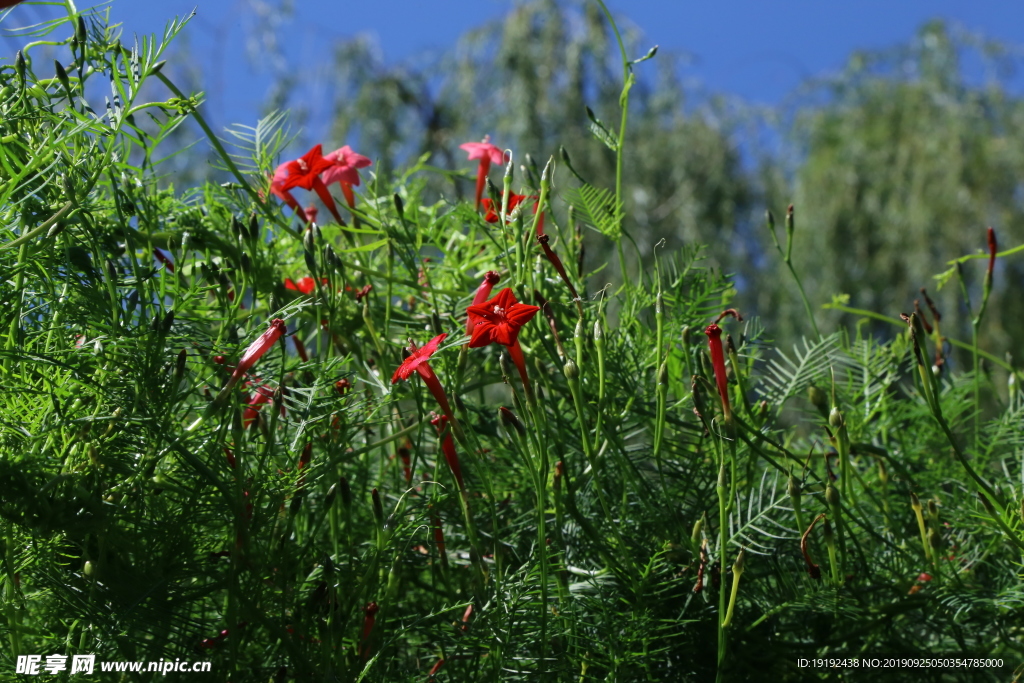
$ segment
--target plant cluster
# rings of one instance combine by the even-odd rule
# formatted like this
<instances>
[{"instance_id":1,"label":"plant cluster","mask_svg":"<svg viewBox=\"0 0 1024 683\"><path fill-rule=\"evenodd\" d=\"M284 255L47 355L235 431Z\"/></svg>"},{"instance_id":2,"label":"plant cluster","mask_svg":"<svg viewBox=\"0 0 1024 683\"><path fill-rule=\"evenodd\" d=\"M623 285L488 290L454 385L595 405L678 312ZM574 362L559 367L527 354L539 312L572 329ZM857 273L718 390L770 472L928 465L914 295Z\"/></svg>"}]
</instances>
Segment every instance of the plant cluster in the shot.
<instances>
[{"instance_id":1,"label":"plant cluster","mask_svg":"<svg viewBox=\"0 0 1024 683\"><path fill-rule=\"evenodd\" d=\"M864 655L1003 657L1007 668L922 673L982 681L1010 671L1021 654L1022 399L1013 367L970 342L971 370L951 372L937 306L908 315L904 333L883 341L857 328L820 334L805 296L812 336L794 349L773 348L759 320L742 317L729 278L706 265L701 247L651 251L653 268L630 277L622 246L632 238L622 196L629 98L637 65L619 40L622 74L619 126L594 121L594 135L615 155L616 183L607 189L585 183L565 151L541 168L486 140L462 145L469 156L460 172L441 171L423 157L393 176L347 146L278 163L287 140L280 114L232 131L231 143L214 136L202 116L200 95L185 95L162 70L161 54L185 23L126 47L98 15L79 12L68 2L69 13L0 69L0 331L0 497L3 670L12 672L17 656L62 651L121 661L209 659L218 678L239 681L551 681L808 680L797 658ZM232 181L183 190L161 186L162 142L188 118L202 127ZM582 258L585 228L618 254L624 279L611 284ZM990 230L983 299L972 307L976 331L988 304L1000 251ZM796 279L790 251L801 235L791 206L779 250ZM1012 383L997 388L979 358L1005 366ZM71 57L50 67L32 58L46 44ZM139 94L147 80L169 92L167 101L145 101ZM870 671L873 680L905 680L906 670ZM472 202L451 199L455 188L476 187Z\"/></svg>"}]
</instances>

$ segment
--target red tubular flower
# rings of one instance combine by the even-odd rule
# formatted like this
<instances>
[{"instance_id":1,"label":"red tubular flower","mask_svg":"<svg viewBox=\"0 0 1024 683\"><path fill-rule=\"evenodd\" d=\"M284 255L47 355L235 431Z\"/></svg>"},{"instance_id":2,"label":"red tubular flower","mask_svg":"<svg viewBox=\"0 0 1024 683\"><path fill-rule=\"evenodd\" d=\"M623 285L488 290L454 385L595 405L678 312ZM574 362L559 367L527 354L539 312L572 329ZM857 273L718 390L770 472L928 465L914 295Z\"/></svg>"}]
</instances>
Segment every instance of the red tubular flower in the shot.
<instances>
[{"instance_id":1,"label":"red tubular flower","mask_svg":"<svg viewBox=\"0 0 1024 683\"><path fill-rule=\"evenodd\" d=\"M497 223L500 219L500 212L501 208L500 204L496 204L491 198L484 198L482 202L485 213L485 220L489 223ZM528 197L524 195L513 194L509 198L507 210L509 214L524 200Z\"/></svg>"},{"instance_id":2,"label":"red tubular flower","mask_svg":"<svg viewBox=\"0 0 1024 683\"><path fill-rule=\"evenodd\" d=\"M525 387L529 390L529 384L524 357L518 339L519 330L539 311L539 307L518 302L510 288L504 288L492 299L482 304L470 306L467 311L473 330L469 348L476 348L496 343L509 347L509 354L516 366Z\"/></svg>"},{"instance_id":3,"label":"red tubular flower","mask_svg":"<svg viewBox=\"0 0 1024 683\"><path fill-rule=\"evenodd\" d=\"M353 150L347 145L326 155L325 159L332 162L332 166L325 170L321 176L325 187L338 182L350 208L354 208L355 200L352 186L360 186L360 178L357 170L372 165L371 159L351 151Z\"/></svg>"},{"instance_id":4,"label":"red tubular flower","mask_svg":"<svg viewBox=\"0 0 1024 683\"><path fill-rule=\"evenodd\" d=\"M248 428L255 420L262 405L272 400L274 393L267 385L262 385L256 388L256 394L249 402L243 414L243 425Z\"/></svg>"},{"instance_id":5,"label":"red tubular flower","mask_svg":"<svg viewBox=\"0 0 1024 683\"><path fill-rule=\"evenodd\" d=\"M433 530L435 543L438 549L439 555L444 556L446 551L446 548L443 531L440 518L434 516L432 519L434 529Z\"/></svg>"},{"instance_id":6,"label":"red tubular flower","mask_svg":"<svg viewBox=\"0 0 1024 683\"><path fill-rule=\"evenodd\" d=\"M511 347L517 344L520 329L539 311L539 307L518 302L511 288L504 288L493 298L483 303L469 306L467 311L470 321L474 323L473 333L469 346L474 349L495 343Z\"/></svg>"},{"instance_id":7,"label":"red tubular flower","mask_svg":"<svg viewBox=\"0 0 1024 683\"><path fill-rule=\"evenodd\" d=\"M731 422L731 410L729 398L723 348L721 339L722 329L716 324L712 323L704 330L709 340L709 347L716 380L723 407L723 414L726 422Z\"/></svg>"},{"instance_id":8,"label":"red tubular flower","mask_svg":"<svg viewBox=\"0 0 1024 683\"><path fill-rule=\"evenodd\" d=\"M295 334L292 338L297 353L303 362L308 362L309 358L307 351L303 343L300 338Z\"/></svg>"},{"instance_id":9,"label":"red tubular flower","mask_svg":"<svg viewBox=\"0 0 1024 683\"><path fill-rule=\"evenodd\" d=\"M563 281L567 286L575 299L579 298L577 291L569 279L562 263L556 253L549 247L549 237L544 234L540 234L537 238L545 255L555 268Z\"/></svg>"},{"instance_id":10,"label":"red tubular flower","mask_svg":"<svg viewBox=\"0 0 1024 683\"><path fill-rule=\"evenodd\" d=\"M428 677L431 681L434 675L442 668L446 660L440 657L433 666L428 673Z\"/></svg>"},{"instance_id":11,"label":"red tubular flower","mask_svg":"<svg viewBox=\"0 0 1024 683\"><path fill-rule=\"evenodd\" d=\"M364 609L364 621L361 650L362 650L362 658L364 661L368 658L370 651L368 641L373 629L375 621L375 617L379 610L379 608L376 602L370 602Z\"/></svg>"},{"instance_id":12,"label":"red tubular flower","mask_svg":"<svg viewBox=\"0 0 1024 683\"><path fill-rule=\"evenodd\" d=\"M158 248L153 249L154 256L157 260L163 264L169 272L174 273L175 269L173 262L169 258L163 251Z\"/></svg>"},{"instance_id":13,"label":"red tubular flower","mask_svg":"<svg viewBox=\"0 0 1024 683\"><path fill-rule=\"evenodd\" d=\"M269 328L247 348L229 380L225 390L231 389L237 382L280 338L286 332L286 325L282 319L273 319Z\"/></svg>"},{"instance_id":14,"label":"red tubular flower","mask_svg":"<svg viewBox=\"0 0 1024 683\"><path fill-rule=\"evenodd\" d=\"M437 415L431 420L431 424L437 428L439 435L443 435L442 442L442 449L446 462L455 478L460 491L464 493L465 489L464 481L459 460L451 433L451 430L445 426L448 421L448 417L443 415Z\"/></svg>"},{"instance_id":15,"label":"red tubular flower","mask_svg":"<svg viewBox=\"0 0 1024 683\"><path fill-rule=\"evenodd\" d=\"M709 347L717 385L723 406L723 415L726 422L732 422L732 416L728 392L728 387L723 348L721 338L722 329L716 324L729 314L738 320L742 320L742 316L734 309L727 309L710 325L704 330L709 339Z\"/></svg>"},{"instance_id":16,"label":"red tubular flower","mask_svg":"<svg viewBox=\"0 0 1024 683\"><path fill-rule=\"evenodd\" d=\"M288 191L297 187L315 192L341 226L345 224L337 210L334 200L320 176L324 172L335 164L322 156L322 145L317 145L301 158L285 163L284 168L288 174L280 186L281 191Z\"/></svg>"},{"instance_id":17,"label":"red tubular flower","mask_svg":"<svg viewBox=\"0 0 1024 683\"><path fill-rule=\"evenodd\" d=\"M443 342L447 335L442 333L417 350L414 344L410 344L411 355L395 370L392 379L392 385L401 380L406 380L415 372L420 375L435 398L446 416L453 419L453 415L448 400L439 380L434 373L428 361L439 345Z\"/></svg>"},{"instance_id":18,"label":"red tubular flower","mask_svg":"<svg viewBox=\"0 0 1024 683\"><path fill-rule=\"evenodd\" d=\"M475 306L483 304L489 298L494 285L500 281L500 274L494 271L487 271L480 285L476 291L474 298L471 305ZM472 335L475 325L474 320L467 320L467 335Z\"/></svg>"},{"instance_id":19,"label":"red tubular flower","mask_svg":"<svg viewBox=\"0 0 1024 683\"><path fill-rule=\"evenodd\" d=\"M479 210L484 187L491 163L500 164L504 161L504 154L502 150L489 142L489 136L485 136L482 142L469 142L462 144L460 148L469 153L468 160L479 159L475 196L475 208Z\"/></svg>"}]
</instances>

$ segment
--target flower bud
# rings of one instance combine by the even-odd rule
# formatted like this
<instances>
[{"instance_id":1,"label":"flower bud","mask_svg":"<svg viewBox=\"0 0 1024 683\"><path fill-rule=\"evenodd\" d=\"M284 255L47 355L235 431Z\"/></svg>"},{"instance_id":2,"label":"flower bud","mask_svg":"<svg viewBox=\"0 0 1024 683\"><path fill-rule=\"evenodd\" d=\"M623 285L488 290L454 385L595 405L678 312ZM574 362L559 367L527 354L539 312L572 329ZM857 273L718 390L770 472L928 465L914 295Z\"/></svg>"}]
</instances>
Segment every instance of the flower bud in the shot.
<instances>
[{"instance_id":1,"label":"flower bud","mask_svg":"<svg viewBox=\"0 0 1024 683\"><path fill-rule=\"evenodd\" d=\"M920 513L922 509L922 506L918 497L917 494L912 491L910 493L912 509L916 512Z\"/></svg>"},{"instance_id":2,"label":"flower bud","mask_svg":"<svg viewBox=\"0 0 1024 683\"><path fill-rule=\"evenodd\" d=\"M745 548L741 548L741 549L732 568L734 573L738 576L744 571L745 565L745 561L746 555Z\"/></svg>"},{"instance_id":3,"label":"flower bud","mask_svg":"<svg viewBox=\"0 0 1024 683\"><path fill-rule=\"evenodd\" d=\"M701 540L701 536L704 523L704 517L702 516L693 525L691 536L691 544L696 548Z\"/></svg>"},{"instance_id":4,"label":"flower bud","mask_svg":"<svg viewBox=\"0 0 1024 683\"><path fill-rule=\"evenodd\" d=\"M788 480L788 493L791 498L795 500L799 500L802 494L802 487L799 481L791 474Z\"/></svg>"},{"instance_id":5,"label":"flower bud","mask_svg":"<svg viewBox=\"0 0 1024 683\"><path fill-rule=\"evenodd\" d=\"M578 379L580 375L579 369L576 363L571 359L567 359L563 369L563 371L567 379L574 381Z\"/></svg>"},{"instance_id":6,"label":"flower bud","mask_svg":"<svg viewBox=\"0 0 1024 683\"><path fill-rule=\"evenodd\" d=\"M837 407L833 407L829 414L829 423L836 431L845 425L842 413Z\"/></svg>"},{"instance_id":7,"label":"flower bud","mask_svg":"<svg viewBox=\"0 0 1024 683\"><path fill-rule=\"evenodd\" d=\"M818 410L823 416L830 417L828 410L828 397L826 393L819 388L811 384L807 389L808 399Z\"/></svg>"},{"instance_id":8,"label":"flower bud","mask_svg":"<svg viewBox=\"0 0 1024 683\"><path fill-rule=\"evenodd\" d=\"M374 517L379 528L383 528L385 518L382 503L378 491L375 487L371 492L373 512Z\"/></svg>"},{"instance_id":9,"label":"flower bud","mask_svg":"<svg viewBox=\"0 0 1024 683\"><path fill-rule=\"evenodd\" d=\"M503 375L503 379L506 384L510 383L510 378L513 376L511 362L507 352L503 351L499 356L499 366Z\"/></svg>"},{"instance_id":10,"label":"flower bud","mask_svg":"<svg viewBox=\"0 0 1024 683\"><path fill-rule=\"evenodd\" d=\"M932 549L937 549L941 548L942 544L941 536L937 533L935 529L929 529L927 539L928 537L928 542Z\"/></svg>"},{"instance_id":11,"label":"flower bud","mask_svg":"<svg viewBox=\"0 0 1024 683\"><path fill-rule=\"evenodd\" d=\"M259 226L257 214L254 210L249 216L248 227L249 236L253 241L257 241L259 237Z\"/></svg>"},{"instance_id":12,"label":"flower bud","mask_svg":"<svg viewBox=\"0 0 1024 683\"><path fill-rule=\"evenodd\" d=\"M825 498L828 504L833 508L838 508L840 504L840 494L837 488L836 488L829 482L825 491Z\"/></svg>"},{"instance_id":13,"label":"flower bud","mask_svg":"<svg viewBox=\"0 0 1024 683\"><path fill-rule=\"evenodd\" d=\"M520 436L525 435L525 427L515 414L512 411L505 407L499 407L499 421L507 430L514 429Z\"/></svg>"},{"instance_id":14,"label":"flower bud","mask_svg":"<svg viewBox=\"0 0 1024 683\"><path fill-rule=\"evenodd\" d=\"M600 320L596 320L594 324L594 329L593 333L595 341L599 341L603 340L603 328Z\"/></svg>"}]
</instances>

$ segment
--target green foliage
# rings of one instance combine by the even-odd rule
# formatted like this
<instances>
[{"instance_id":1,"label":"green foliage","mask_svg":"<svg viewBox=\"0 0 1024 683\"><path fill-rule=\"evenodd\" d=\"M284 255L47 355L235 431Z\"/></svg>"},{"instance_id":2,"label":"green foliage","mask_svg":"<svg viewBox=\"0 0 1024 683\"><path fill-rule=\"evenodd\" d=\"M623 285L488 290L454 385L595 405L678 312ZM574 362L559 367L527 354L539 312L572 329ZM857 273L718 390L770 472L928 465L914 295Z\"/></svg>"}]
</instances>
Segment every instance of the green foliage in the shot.
<instances>
[{"instance_id":1,"label":"green foliage","mask_svg":"<svg viewBox=\"0 0 1024 683\"><path fill-rule=\"evenodd\" d=\"M769 343L775 320L721 321L738 290L696 245L658 253L656 267L625 278L617 289L579 257L584 243L559 202L545 206L548 240L541 249L522 212L507 226L490 224L458 196L463 179L418 157L399 173L373 166L341 222L305 226L271 194L270 177L288 137L283 114L230 130L235 146L226 149L202 117L200 94L181 92L158 62L181 23L127 50L100 20L73 14L50 29L71 34L57 45L72 51L62 79L39 79L30 48L24 66L0 67L0 282L0 490L3 671L12 670L19 654L94 653L100 661L208 660L220 680L423 681L434 666L436 680L666 681L719 679L808 680L797 658L870 655L1003 657L1006 668L950 672L954 680L1002 679L1021 654L1021 396L1016 373L998 392L990 375L944 365L941 332L878 339L863 325L790 348ZM625 108L638 91L637 128L615 138L617 158L589 138L579 156L604 157L606 172L571 190L563 168L548 179L605 254L620 247L642 209L611 190L620 159L631 169L652 148L656 103L628 81L600 102ZM602 15L585 9L591 43L536 19L549 5L523 7L505 29L519 48L498 51L516 86L553 108L518 59L536 49L604 50ZM466 311L486 271L497 271L521 302L543 307L520 330L518 345L469 348ZM230 182L166 188L158 155L174 156L172 132L189 120L204 130ZM738 185L691 179L707 211L731 216ZM726 327L724 363L708 352L699 332L714 319ZM407 356L443 333L428 374L403 365ZM113 95L108 115L96 115L91 84L102 79ZM506 119L544 138L523 109ZM146 81L168 93L166 102L142 100ZM377 124L405 140L386 106ZM899 669L871 671L874 680L906 680ZM733 407L730 421L716 389L721 378ZM258 345L262 354L245 372L234 370ZM574 74L572 63L553 62L551 75ZM808 524L825 513L833 537ZM511 189L534 192L529 173ZM910 493L924 501L920 527ZM722 137L708 147L731 158Z\"/></svg>"}]
</instances>

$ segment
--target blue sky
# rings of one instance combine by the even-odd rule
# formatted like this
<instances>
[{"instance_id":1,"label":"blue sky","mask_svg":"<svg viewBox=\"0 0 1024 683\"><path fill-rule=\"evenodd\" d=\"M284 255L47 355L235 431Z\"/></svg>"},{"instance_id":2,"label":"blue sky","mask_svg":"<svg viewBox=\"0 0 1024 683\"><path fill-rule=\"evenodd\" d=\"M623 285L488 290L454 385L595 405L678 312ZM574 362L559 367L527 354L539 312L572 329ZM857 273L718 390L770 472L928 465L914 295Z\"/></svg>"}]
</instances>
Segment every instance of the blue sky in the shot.
<instances>
[{"instance_id":1,"label":"blue sky","mask_svg":"<svg viewBox=\"0 0 1024 683\"><path fill-rule=\"evenodd\" d=\"M732 95L752 103L775 104L808 77L825 75L840 68L853 50L890 47L908 41L923 22L939 16L1007 44L1024 47L1024 6L1006 1L919 0L838 2L822 0L722 0L696 3L667 0L608 0L612 11L642 31L649 45L690 56L685 76L702 84L707 91ZM450 46L462 32L503 16L514 3L510 0L389 0L382 2L339 0L294 0L295 16L280 25L285 49L293 61L314 62L337 40L365 33L374 37L386 62L395 62ZM112 20L123 23L126 34L160 32L167 19L198 9L194 22L186 30L190 47L200 56L213 119L221 125L234 121L253 123L270 83L270 68L258 69L246 58L246 34L258 21L258 8L278 5L278 0L111 0ZM58 8L20 6L3 23L7 28L57 13ZM0 54L7 58L17 48L13 40L0 40ZM280 21L282 17L269 13L262 20ZM77 0L80 8L88 6L87 0Z\"/></svg>"}]
</instances>

